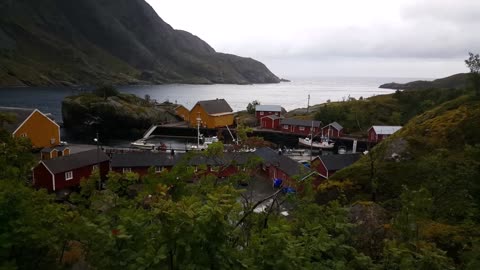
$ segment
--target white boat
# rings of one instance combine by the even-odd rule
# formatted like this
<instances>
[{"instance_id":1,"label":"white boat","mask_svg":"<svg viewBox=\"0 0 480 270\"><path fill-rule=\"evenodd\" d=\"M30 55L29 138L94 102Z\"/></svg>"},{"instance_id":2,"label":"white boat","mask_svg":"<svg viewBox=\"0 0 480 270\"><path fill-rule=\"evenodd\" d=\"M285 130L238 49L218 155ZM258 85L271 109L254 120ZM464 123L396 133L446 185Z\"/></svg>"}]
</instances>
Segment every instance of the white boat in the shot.
<instances>
[{"instance_id":1,"label":"white boat","mask_svg":"<svg viewBox=\"0 0 480 270\"><path fill-rule=\"evenodd\" d=\"M209 137L203 137L203 135L200 135L200 138L203 139L203 143L201 144L196 145L192 145L190 146L190 150L204 150L208 148L208 146L212 144L212 143L219 142L219 140L217 136Z\"/></svg>"},{"instance_id":2,"label":"white boat","mask_svg":"<svg viewBox=\"0 0 480 270\"><path fill-rule=\"evenodd\" d=\"M309 138L308 137L306 138L299 138L299 144L309 147L321 149L332 149L334 146L334 142L329 141L327 140L323 140L320 142L313 141Z\"/></svg>"},{"instance_id":3,"label":"white boat","mask_svg":"<svg viewBox=\"0 0 480 270\"><path fill-rule=\"evenodd\" d=\"M148 143L144 140L137 140L139 141L132 142L131 145L133 147L141 149L150 150L154 150L155 148L155 144L149 143Z\"/></svg>"}]
</instances>

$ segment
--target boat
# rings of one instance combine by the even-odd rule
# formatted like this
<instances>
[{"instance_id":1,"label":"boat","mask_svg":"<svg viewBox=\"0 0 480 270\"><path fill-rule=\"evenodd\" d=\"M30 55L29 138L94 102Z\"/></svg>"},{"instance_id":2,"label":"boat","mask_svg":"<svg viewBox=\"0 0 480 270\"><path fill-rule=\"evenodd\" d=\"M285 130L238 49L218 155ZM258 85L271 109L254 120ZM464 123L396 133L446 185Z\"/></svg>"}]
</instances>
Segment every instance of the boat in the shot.
<instances>
[{"instance_id":1,"label":"boat","mask_svg":"<svg viewBox=\"0 0 480 270\"><path fill-rule=\"evenodd\" d=\"M154 150L155 148L155 144L145 142L147 141L145 140L137 140L139 141L132 142L131 145L133 147L141 149L150 150Z\"/></svg>"},{"instance_id":2,"label":"boat","mask_svg":"<svg viewBox=\"0 0 480 270\"><path fill-rule=\"evenodd\" d=\"M219 140L217 136L209 137L202 137L204 136L200 134L200 139L204 140L202 144L198 143L198 145L192 145L190 146L190 150L198 150L202 151L206 149L213 143L219 142Z\"/></svg>"},{"instance_id":3,"label":"boat","mask_svg":"<svg viewBox=\"0 0 480 270\"><path fill-rule=\"evenodd\" d=\"M338 148L338 154L346 154L347 152L347 150L345 146L341 146L339 147Z\"/></svg>"},{"instance_id":4,"label":"boat","mask_svg":"<svg viewBox=\"0 0 480 270\"><path fill-rule=\"evenodd\" d=\"M309 147L321 149L332 149L334 146L334 142L333 142L329 140L323 140L320 142L318 142L314 141L307 137L308 138L299 138L299 144Z\"/></svg>"}]
</instances>

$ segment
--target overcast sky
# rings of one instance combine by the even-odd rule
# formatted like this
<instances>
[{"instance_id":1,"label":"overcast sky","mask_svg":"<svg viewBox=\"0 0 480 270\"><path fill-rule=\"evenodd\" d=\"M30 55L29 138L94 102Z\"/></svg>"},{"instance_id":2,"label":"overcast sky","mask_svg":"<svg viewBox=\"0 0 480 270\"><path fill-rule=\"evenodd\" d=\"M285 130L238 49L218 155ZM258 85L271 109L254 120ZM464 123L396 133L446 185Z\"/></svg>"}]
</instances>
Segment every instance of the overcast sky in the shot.
<instances>
[{"instance_id":1,"label":"overcast sky","mask_svg":"<svg viewBox=\"0 0 480 270\"><path fill-rule=\"evenodd\" d=\"M480 25L480 1L475 0L291 0L147 0L162 18L174 28L188 31L203 39L218 51L251 57L261 61L280 77L319 76L353 76L437 78L468 71L463 62L469 51L480 52L480 37L477 33Z\"/></svg>"}]
</instances>

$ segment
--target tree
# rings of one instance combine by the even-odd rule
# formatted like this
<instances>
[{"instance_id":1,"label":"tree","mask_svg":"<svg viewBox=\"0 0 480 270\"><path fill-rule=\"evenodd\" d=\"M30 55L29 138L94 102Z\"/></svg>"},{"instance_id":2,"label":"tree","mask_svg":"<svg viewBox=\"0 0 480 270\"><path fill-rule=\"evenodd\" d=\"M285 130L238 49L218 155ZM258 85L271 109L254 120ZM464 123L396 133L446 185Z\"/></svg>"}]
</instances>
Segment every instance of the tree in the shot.
<instances>
[{"instance_id":1,"label":"tree","mask_svg":"<svg viewBox=\"0 0 480 270\"><path fill-rule=\"evenodd\" d=\"M249 114L253 114L255 113L255 109L257 105L260 105L260 102L257 100L255 100L253 101L247 105L247 111Z\"/></svg>"},{"instance_id":2,"label":"tree","mask_svg":"<svg viewBox=\"0 0 480 270\"><path fill-rule=\"evenodd\" d=\"M469 53L469 59L465 60L465 62L467 66L470 70L470 79L472 83L474 89L477 96L480 96L480 58L479 54L474 54L470 52Z\"/></svg>"}]
</instances>

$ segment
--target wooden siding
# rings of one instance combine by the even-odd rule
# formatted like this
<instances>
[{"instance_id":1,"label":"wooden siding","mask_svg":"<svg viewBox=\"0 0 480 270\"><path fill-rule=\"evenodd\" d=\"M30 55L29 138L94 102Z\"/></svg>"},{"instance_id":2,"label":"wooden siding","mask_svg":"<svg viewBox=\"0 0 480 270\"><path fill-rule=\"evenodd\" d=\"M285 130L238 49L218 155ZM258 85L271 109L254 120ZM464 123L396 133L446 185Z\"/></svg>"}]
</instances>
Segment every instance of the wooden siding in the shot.
<instances>
[{"instance_id":1,"label":"wooden siding","mask_svg":"<svg viewBox=\"0 0 480 270\"><path fill-rule=\"evenodd\" d=\"M266 116L273 115L280 116L280 112L264 111L256 111L256 118L259 120L264 117Z\"/></svg>"},{"instance_id":2,"label":"wooden siding","mask_svg":"<svg viewBox=\"0 0 480 270\"><path fill-rule=\"evenodd\" d=\"M52 191L54 190L53 183L53 176L44 165L45 164L41 163L35 167L33 171L33 183L36 188L44 188L48 190L48 191Z\"/></svg>"},{"instance_id":3,"label":"wooden siding","mask_svg":"<svg viewBox=\"0 0 480 270\"><path fill-rule=\"evenodd\" d=\"M175 110L176 114L182 118L183 120L188 122L190 118L190 111L186 108L185 107L180 105Z\"/></svg>"},{"instance_id":4,"label":"wooden siding","mask_svg":"<svg viewBox=\"0 0 480 270\"><path fill-rule=\"evenodd\" d=\"M40 148L57 146L60 142L60 130L59 126L46 116L41 113L36 109L27 119L13 134L14 137L25 137L29 138L34 148Z\"/></svg>"},{"instance_id":5,"label":"wooden siding","mask_svg":"<svg viewBox=\"0 0 480 270\"><path fill-rule=\"evenodd\" d=\"M272 120L271 118L267 117L263 117L260 121L260 123L262 128L271 129L279 129L280 125L280 119L278 119Z\"/></svg>"},{"instance_id":6,"label":"wooden siding","mask_svg":"<svg viewBox=\"0 0 480 270\"><path fill-rule=\"evenodd\" d=\"M220 127L229 126L233 125L234 121L233 113L231 113L219 116L212 116L207 113L200 105L201 104L196 104L194 107L190 112L190 117L189 121L192 126L196 126L197 124L197 117L201 117L201 127L211 128L215 128Z\"/></svg>"}]
</instances>

